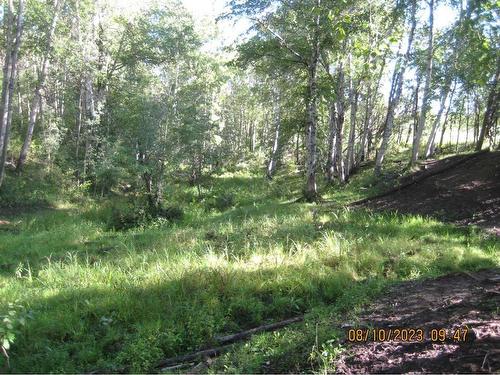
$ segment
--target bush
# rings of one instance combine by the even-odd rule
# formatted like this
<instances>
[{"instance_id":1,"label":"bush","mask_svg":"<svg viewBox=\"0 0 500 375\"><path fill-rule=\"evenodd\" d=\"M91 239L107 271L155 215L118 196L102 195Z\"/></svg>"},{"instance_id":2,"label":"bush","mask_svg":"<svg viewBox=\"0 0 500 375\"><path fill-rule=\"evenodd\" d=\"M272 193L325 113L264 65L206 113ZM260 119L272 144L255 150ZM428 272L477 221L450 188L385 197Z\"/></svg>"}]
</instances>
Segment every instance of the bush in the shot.
<instances>
[{"instance_id":1,"label":"bush","mask_svg":"<svg viewBox=\"0 0 500 375\"><path fill-rule=\"evenodd\" d=\"M126 230L147 225L153 221L160 218L170 222L182 220L184 213L180 207L174 206L161 207L157 209L150 209L148 205L145 204L138 206L134 204L128 204L130 205L119 207L114 206L111 210L111 214L108 223L108 228L116 230Z\"/></svg>"},{"instance_id":2,"label":"bush","mask_svg":"<svg viewBox=\"0 0 500 375\"><path fill-rule=\"evenodd\" d=\"M121 364L125 365L130 372L135 373L143 373L151 372L158 360L162 358L163 352L160 347L160 342L159 338L161 334L154 329L147 328L140 331L129 340L122 351L117 355L117 361Z\"/></svg>"},{"instance_id":3,"label":"bush","mask_svg":"<svg viewBox=\"0 0 500 375\"><path fill-rule=\"evenodd\" d=\"M230 305L229 308L229 314L232 320L242 327L248 328L253 327L259 325L262 321L264 310L264 306L262 302L255 298L248 297L242 298L244 297L235 299Z\"/></svg>"},{"instance_id":4,"label":"bush","mask_svg":"<svg viewBox=\"0 0 500 375\"><path fill-rule=\"evenodd\" d=\"M224 193L220 195L207 201L206 208L207 210L211 210L214 209L221 212L235 206L235 198L234 194L230 193Z\"/></svg>"},{"instance_id":5,"label":"bush","mask_svg":"<svg viewBox=\"0 0 500 375\"><path fill-rule=\"evenodd\" d=\"M9 356L8 352L12 344L14 343L16 336L19 332L19 328L25 325L26 319L27 318L32 316L25 311L24 307L20 305L16 302L14 303L8 303L6 307L8 311L5 315L0 315L0 352L4 357L7 363L7 367L9 367Z\"/></svg>"},{"instance_id":6,"label":"bush","mask_svg":"<svg viewBox=\"0 0 500 375\"><path fill-rule=\"evenodd\" d=\"M157 213L157 217L160 217L166 219L170 221L178 221L183 219L184 213L182 209L180 207L176 206L168 206L164 208L163 207L159 209Z\"/></svg>"},{"instance_id":7,"label":"bush","mask_svg":"<svg viewBox=\"0 0 500 375\"><path fill-rule=\"evenodd\" d=\"M0 189L0 207L49 207L51 199L55 196L60 196L64 187L67 185L66 177L58 168L53 168L50 172L42 166L33 164L25 166L21 173L8 169L6 170L5 180Z\"/></svg>"},{"instance_id":8,"label":"bush","mask_svg":"<svg viewBox=\"0 0 500 375\"><path fill-rule=\"evenodd\" d=\"M127 207L128 208L119 208L113 207L112 210L110 220L107 226L111 229L120 230L126 230L137 227L149 221L146 214L145 210Z\"/></svg>"}]
</instances>

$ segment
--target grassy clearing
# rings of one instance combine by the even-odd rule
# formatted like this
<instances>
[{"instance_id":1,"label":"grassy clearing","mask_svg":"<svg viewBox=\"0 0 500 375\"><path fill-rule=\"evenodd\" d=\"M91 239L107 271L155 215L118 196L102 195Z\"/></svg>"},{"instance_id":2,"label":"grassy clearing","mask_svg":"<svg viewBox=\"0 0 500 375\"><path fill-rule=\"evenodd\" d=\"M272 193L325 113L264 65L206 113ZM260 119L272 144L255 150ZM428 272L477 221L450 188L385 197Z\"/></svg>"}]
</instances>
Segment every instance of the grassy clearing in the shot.
<instances>
[{"instance_id":1,"label":"grassy clearing","mask_svg":"<svg viewBox=\"0 0 500 375\"><path fill-rule=\"evenodd\" d=\"M170 198L184 209L184 220L172 224L161 220L127 231L113 231L107 225L112 208L107 202L59 203L55 209L17 215L12 218L13 226L0 232L0 314L6 313L7 303L15 301L31 314L25 326L19 326L10 352L11 372L83 372L98 369L111 372L124 366L134 372L152 371L157 360L191 351L213 343L213 337L305 313L305 322L277 332L258 335L217 359L209 371L245 372L321 371L327 369L340 349L334 342L342 333L334 328L337 322L354 319L359 308L389 283L464 269L471 270L499 265L497 240L487 238L474 229L460 229L425 218L355 211L344 208L341 204L372 194L381 188L367 171L362 171L348 186L331 188L324 196L336 204L327 206L292 203L300 188L301 177L280 176L271 183L260 177L242 172L213 177L205 181L201 190L179 186L170 188ZM231 193L232 198L218 210L217 197Z\"/></svg>"}]
</instances>

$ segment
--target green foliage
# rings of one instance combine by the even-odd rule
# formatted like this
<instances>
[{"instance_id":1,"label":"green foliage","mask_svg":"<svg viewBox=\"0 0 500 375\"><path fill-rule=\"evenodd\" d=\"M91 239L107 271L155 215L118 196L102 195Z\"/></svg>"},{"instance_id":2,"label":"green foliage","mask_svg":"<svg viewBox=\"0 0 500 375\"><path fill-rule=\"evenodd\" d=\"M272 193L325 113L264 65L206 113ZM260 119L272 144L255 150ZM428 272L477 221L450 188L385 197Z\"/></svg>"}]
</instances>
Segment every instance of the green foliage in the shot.
<instances>
[{"instance_id":1,"label":"green foliage","mask_svg":"<svg viewBox=\"0 0 500 375\"><path fill-rule=\"evenodd\" d=\"M206 210L210 210L214 209L220 212L226 211L230 208L235 206L235 195L232 193L229 192L225 193L221 193L219 194L215 197L208 200L207 199L206 206Z\"/></svg>"},{"instance_id":2,"label":"green foliage","mask_svg":"<svg viewBox=\"0 0 500 375\"><path fill-rule=\"evenodd\" d=\"M172 206L152 208L143 200L137 200L137 201L111 206L110 213L108 219L108 228L116 230L126 230L146 226L155 221L158 223L163 219L167 222L173 222L181 220L185 214L179 206Z\"/></svg>"},{"instance_id":3,"label":"green foliage","mask_svg":"<svg viewBox=\"0 0 500 375\"><path fill-rule=\"evenodd\" d=\"M11 346L15 341L16 337L19 333L19 328L24 326L26 323L26 319L31 317L31 314L25 311L24 307L16 302L15 303L9 302L6 306L7 311L2 315L0 313L0 350L9 367L10 367L8 350L10 350Z\"/></svg>"},{"instance_id":4,"label":"green foliage","mask_svg":"<svg viewBox=\"0 0 500 375\"><path fill-rule=\"evenodd\" d=\"M46 30L53 15L52 1L29 0L14 101L13 124L8 159L14 161L26 134L29 111L44 56L51 62L43 91L43 114L37 122L27 164L21 172L9 170L0 191L0 210L13 222L0 228L0 344L4 356L9 355L12 372L153 372L158 359L183 354L215 343L214 337L301 314L306 320L278 332L258 334L215 361L210 372L333 372L332 362L342 349L333 323L354 318L361 308L392 282L499 265L499 242L474 229L460 229L429 218L349 210L348 203L385 190L408 170L403 149L386 156L383 178L373 177L371 161L364 161L348 184L327 185L318 177L323 198L330 202L320 206L297 202L304 177L306 130L311 68L315 69L318 90L317 167L327 160L329 106L348 94L348 86L359 86L358 116L351 121L346 107L344 133L367 126L372 148L378 143L387 107L381 90L386 79L384 68L401 63L393 51L404 38L408 4L400 1L335 0L305 1L233 0L228 3L232 15L259 18L248 37L233 53L208 51L211 44L201 45L206 36L178 1L162 1L134 15L121 12L112 2L85 0L63 2L52 50L47 50ZM489 93L488 83L497 65L498 37L492 29L496 6L491 1L469 2L460 20L436 35L432 89L436 95L452 77L460 93L450 109L449 124L478 124L482 113L481 99ZM263 178L279 116L279 169L271 181ZM411 127L413 97L405 97L407 110L397 122L399 131ZM410 61L418 76L425 64L419 41ZM423 39L428 30L420 23L416 39ZM344 69L345 86L339 86L338 69ZM459 56L451 69L448 63L453 55ZM413 92L413 80L402 90ZM440 152L459 150L445 145ZM458 40L458 53L450 47ZM26 309L34 314L28 322Z\"/></svg>"},{"instance_id":5,"label":"green foliage","mask_svg":"<svg viewBox=\"0 0 500 375\"><path fill-rule=\"evenodd\" d=\"M56 166L49 168L43 165L33 163L25 168L22 174L19 174L14 171L7 170L5 183L0 190L0 208L21 208L50 207L51 203L58 197L73 195L75 198L80 195L71 178L70 174L64 172Z\"/></svg>"},{"instance_id":6,"label":"green foliage","mask_svg":"<svg viewBox=\"0 0 500 375\"><path fill-rule=\"evenodd\" d=\"M113 207L111 213L110 220L107 226L111 229L120 230L125 230L137 227L146 224L151 218L146 208L142 207L136 207L132 205L124 208L122 207Z\"/></svg>"},{"instance_id":7,"label":"green foliage","mask_svg":"<svg viewBox=\"0 0 500 375\"><path fill-rule=\"evenodd\" d=\"M213 337L306 313L306 321L278 332L257 335L218 359L210 370L216 372L297 372L320 371L329 365L339 349L335 342L340 334L332 329L332 322L354 319L357 312L389 282L431 276L453 271L498 266L498 242L475 231L460 229L426 218L352 211L338 207L321 207L288 202L300 193L301 177L288 174L276 176L270 184L264 177L239 172L205 179L201 191L232 192L238 205L230 210L205 212L205 202L192 198L197 189L186 185L169 186L166 190L185 212L183 220L163 224L157 219L125 231L107 230L106 226L113 207L134 212L132 206L113 197L112 203L85 201L75 204L55 204L56 210L24 213L18 216L18 232L0 231L0 305L5 306L13 299L33 312L33 319L20 328L9 350L12 372L25 372L35 369L41 372L84 372L96 370L115 372L124 367L132 372L151 372L158 359L183 354L214 343ZM331 198L339 203L363 197L373 177L368 170L342 189L330 191Z\"/></svg>"},{"instance_id":8,"label":"green foliage","mask_svg":"<svg viewBox=\"0 0 500 375\"><path fill-rule=\"evenodd\" d=\"M131 373L145 373L153 371L155 364L161 359L163 352L160 346L160 339L161 333L158 329L158 326L150 328L151 327L145 327L140 329L136 335L132 336L120 353L117 358L117 362L127 367Z\"/></svg>"}]
</instances>

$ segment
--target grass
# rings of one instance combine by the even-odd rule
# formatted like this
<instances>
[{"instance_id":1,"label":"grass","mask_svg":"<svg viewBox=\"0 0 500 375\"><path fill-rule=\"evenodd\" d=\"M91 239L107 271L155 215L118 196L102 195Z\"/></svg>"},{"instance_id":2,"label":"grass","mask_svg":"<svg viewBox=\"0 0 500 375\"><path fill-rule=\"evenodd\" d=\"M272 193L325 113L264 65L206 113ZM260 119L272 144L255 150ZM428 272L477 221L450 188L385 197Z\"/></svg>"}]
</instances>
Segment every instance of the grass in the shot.
<instances>
[{"instance_id":1,"label":"grass","mask_svg":"<svg viewBox=\"0 0 500 375\"><path fill-rule=\"evenodd\" d=\"M457 270L498 266L498 241L486 237L474 229L461 229L426 218L348 210L344 204L382 189L367 170L361 171L347 186L328 189L323 196L336 204L323 206L292 202L300 190L302 178L283 174L270 183L259 176L241 172L216 176L205 181L200 195L194 187L172 186L168 192L171 200L183 208L185 215L182 221L171 223L159 220L128 231L115 231L107 227L111 206L106 202L86 200L84 205L59 201L52 209L13 215L13 227L0 231L0 315L7 312L7 304L14 301L31 314L25 325L18 325L10 353L10 372L86 372L98 369L109 373L125 367L132 372L154 371L154 365L159 359L186 353L211 344L215 336L298 315L305 314L305 322L276 332L257 335L218 358L208 372L290 372L331 370L332 360L341 349L335 342L344 333L335 328L337 323L355 319L362 306L389 284L403 280L433 276ZM234 202L220 210L213 207L214 197L232 193Z\"/></svg>"}]
</instances>

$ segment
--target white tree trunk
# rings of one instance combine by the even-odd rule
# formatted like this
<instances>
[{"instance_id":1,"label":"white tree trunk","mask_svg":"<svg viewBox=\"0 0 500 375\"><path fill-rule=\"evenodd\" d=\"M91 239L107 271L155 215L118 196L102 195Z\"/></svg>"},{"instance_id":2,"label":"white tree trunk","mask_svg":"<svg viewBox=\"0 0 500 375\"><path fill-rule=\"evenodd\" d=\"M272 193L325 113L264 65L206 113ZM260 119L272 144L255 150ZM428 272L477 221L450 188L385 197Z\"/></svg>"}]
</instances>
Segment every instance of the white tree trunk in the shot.
<instances>
[{"instance_id":1,"label":"white tree trunk","mask_svg":"<svg viewBox=\"0 0 500 375\"><path fill-rule=\"evenodd\" d=\"M421 110L416 131L414 135L411 160L411 164L415 164L418 158L421 140L425 126L426 118L430 105L431 90L430 89L432 77L433 63L434 35L433 31L434 15L434 0L430 0L429 7L429 30L427 54L426 60L425 81Z\"/></svg>"},{"instance_id":2,"label":"white tree trunk","mask_svg":"<svg viewBox=\"0 0 500 375\"><path fill-rule=\"evenodd\" d=\"M47 32L47 44L45 54L43 58L42 65L32 101L28 124L27 133L22 147L20 153L17 164L17 169L21 169L27 158L33 135L33 133L41 105L42 97L41 93L44 86L48 70L54 35L60 10L61 2L58 0L54 0L54 11L52 20L48 31Z\"/></svg>"},{"instance_id":3,"label":"white tree trunk","mask_svg":"<svg viewBox=\"0 0 500 375\"><path fill-rule=\"evenodd\" d=\"M327 182L332 183L334 179L335 171L335 161L336 129L336 117L335 102L332 100L329 106L329 125L328 144L327 165L326 163L327 175Z\"/></svg>"},{"instance_id":4,"label":"white tree trunk","mask_svg":"<svg viewBox=\"0 0 500 375\"><path fill-rule=\"evenodd\" d=\"M2 84L2 88L0 108L0 156L3 151L4 140L8 117L8 110L10 99L9 84L11 77L13 41L14 16L13 1L8 0L7 15L3 17L6 19L6 31L5 29L6 48L4 60Z\"/></svg>"},{"instance_id":5,"label":"white tree trunk","mask_svg":"<svg viewBox=\"0 0 500 375\"><path fill-rule=\"evenodd\" d=\"M313 201L317 200L318 196L316 181L317 153L317 135L316 137L318 119L317 106L318 101L317 68L320 51L319 31L320 21L320 14L318 13L315 18L315 28L312 45L312 53L311 58L308 64L308 84L307 117L306 144L307 148L306 171L307 180L306 184L305 197L306 201ZM320 4L320 0L316 0L316 5L319 9Z\"/></svg>"},{"instance_id":6,"label":"white tree trunk","mask_svg":"<svg viewBox=\"0 0 500 375\"><path fill-rule=\"evenodd\" d=\"M440 106L427 141L426 148L425 157L428 158L434 154L435 146L435 141L437 132L440 126L441 117L443 112L446 107L446 101L450 92L450 87L448 84L443 90L441 97ZM452 99L455 88L453 88L450 98L450 106Z\"/></svg>"},{"instance_id":7,"label":"white tree trunk","mask_svg":"<svg viewBox=\"0 0 500 375\"><path fill-rule=\"evenodd\" d=\"M267 176L270 180L272 178L276 169L279 157L280 149L281 122L281 118L280 97L279 92L276 91L274 101L274 110L275 122L274 132L273 143L269 160L267 168Z\"/></svg>"},{"instance_id":8,"label":"white tree trunk","mask_svg":"<svg viewBox=\"0 0 500 375\"><path fill-rule=\"evenodd\" d=\"M354 153L356 130L356 123L357 107L358 97L359 93L357 87L354 87L354 83L351 83L350 94L350 126L348 142L347 151L346 174L346 180L348 179L354 167Z\"/></svg>"},{"instance_id":9,"label":"white tree trunk","mask_svg":"<svg viewBox=\"0 0 500 375\"><path fill-rule=\"evenodd\" d=\"M343 128L345 117L344 88L344 74L342 65L340 65L338 78L336 107L335 126L335 147L334 149L335 171L340 182L343 183L346 181L344 160L343 153Z\"/></svg>"},{"instance_id":10,"label":"white tree trunk","mask_svg":"<svg viewBox=\"0 0 500 375\"><path fill-rule=\"evenodd\" d=\"M385 119L381 145L377 151L375 166L375 174L380 174L384 158L387 151L392 133L394 123L395 111L400 99L402 91L405 69L410 57L416 26L416 0L412 0L411 17L411 26L408 38L407 49L405 54L401 62L401 66L399 72L397 65L396 67L393 76L386 117Z\"/></svg>"},{"instance_id":11,"label":"white tree trunk","mask_svg":"<svg viewBox=\"0 0 500 375\"><path fill-rule=\"evenodd\" d=\"M496 122L498 117L498 102L500 98L500 88L498 84L500 73L500 68L497 63L497 68L490 92L488 98L487 106L484 115L483 122L475 149L477 151L481 150L483 145L484 139L487 134Z\"/></svg>"},{"instance_id":12,"label":"white tree trunk","mask_svg":"<svg viewBox=\"0 0 500 375\"><path fill-rule=\"evenodd\" d=\"M16 77L18 54L20 46L24 23L24 0L19 0L16 28L16 32L14 44L12 50L10 50L10 58L6 58L10 64L10 70L7 69L9 74L8 81L8 87L6 91L6 103L2 103L2 115L1 113L2 122L1 131L2 135L0 141L1 146L0 163L0 188L3 182L7 152L9 140L9 136L12 119L12 101ZM12 0L9 0L9 5L10 13L12 13L13 5ZM4 91L2 87L2 93ZM6 122L4 123L4 118Z\"/></svg>"}]
</instances>

